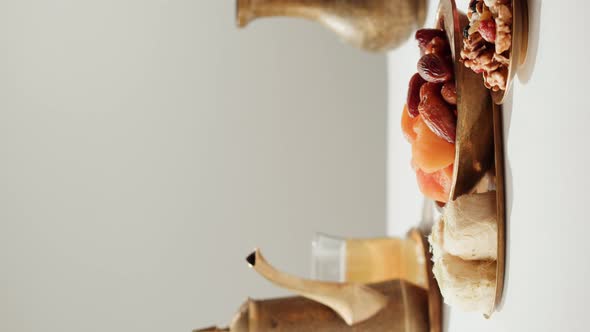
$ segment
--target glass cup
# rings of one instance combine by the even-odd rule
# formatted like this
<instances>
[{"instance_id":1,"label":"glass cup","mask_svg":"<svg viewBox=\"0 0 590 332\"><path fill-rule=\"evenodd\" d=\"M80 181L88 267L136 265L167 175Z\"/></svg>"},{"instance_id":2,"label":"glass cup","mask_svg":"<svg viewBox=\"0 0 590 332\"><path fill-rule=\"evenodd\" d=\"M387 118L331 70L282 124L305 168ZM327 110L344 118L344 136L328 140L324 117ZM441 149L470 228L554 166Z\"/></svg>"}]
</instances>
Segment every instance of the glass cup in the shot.
<instances>
[{"instance_id":1,"label":"glass cup","mask_svg":"<svg viewBox=\"0 0 590 332\"><path fill-rule=\"evenodd\" d=\"M318 233L312 243L312 278L319 280L330 281L369 283L376 283L388 280L400 279L407 281L424 288L428 288L428 278L424 251L423 246L411 238L393 238L345 239Z\"/></svg>"}]
</instances>

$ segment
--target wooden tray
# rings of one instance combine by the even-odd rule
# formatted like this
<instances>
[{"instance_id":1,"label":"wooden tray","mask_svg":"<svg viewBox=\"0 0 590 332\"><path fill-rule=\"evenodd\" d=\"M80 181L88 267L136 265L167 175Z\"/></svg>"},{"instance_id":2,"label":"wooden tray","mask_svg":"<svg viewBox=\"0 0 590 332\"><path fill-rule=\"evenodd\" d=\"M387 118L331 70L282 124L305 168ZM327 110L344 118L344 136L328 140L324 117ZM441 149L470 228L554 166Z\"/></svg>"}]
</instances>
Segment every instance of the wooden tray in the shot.
<instances>
[{"instance_id":1,"label":"wooden tray","mask_svg":"<svg viewBox=\"0 0 590 332\"><path fill-rule=\"evenodd\" d=\"M460 196L472 193L477 185L481 183L481 179L492 173L490 187L496 190L498 230L498 241L495 297L493 305L485 316L489 318L501 302L503 293L505 273L505 254L506 233L504 161L503 140L502 107L494 104L490 91L486 89L480 76L464 66L460 59L460 52L463 47L462 31L468 22L466 16L458 11L454 0L441 0L437 17L437 27L444 27L449 40L454 61L454 66L457 90L457 127L456 150L454 169L450 198L454 200Z\"/></svg>"},{"instance_id":2,"label":"wooden tray","mask_svg":"<svg viewBox=\"0 0 590 332\"><path fill-rule=\"evenodd\" d=\"M506 236L505 183L503 125L502 107L498 105L494 105L493 112L494 141L495 163L495 179L497 212L497 243L498 247L497 252L496 281L495 297L494 302L489 314L486 315L486 319L490 317L492 312L496 310L502 301L504 287L506 256Z\"/></svg>"}]
</instances>

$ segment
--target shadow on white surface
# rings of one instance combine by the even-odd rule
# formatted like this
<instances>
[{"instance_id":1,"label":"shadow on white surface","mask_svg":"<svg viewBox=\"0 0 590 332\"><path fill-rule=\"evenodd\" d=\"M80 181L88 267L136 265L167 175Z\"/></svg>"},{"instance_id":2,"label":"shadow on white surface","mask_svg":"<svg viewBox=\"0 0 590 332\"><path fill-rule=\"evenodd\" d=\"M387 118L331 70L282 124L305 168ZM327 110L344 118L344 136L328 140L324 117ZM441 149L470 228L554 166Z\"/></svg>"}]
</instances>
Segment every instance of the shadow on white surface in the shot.
<instances>
[{"instance_id":1,"label":"shadow on white surface","mask_svg":"<svg viewBox=\"0 0 590 332\"><path fill-rule=\"evenodd\" d=\"M513 99L515 91L517 88L514 84L502 106L503 124L504 164L505 186L505 207L506 219L505 223L506 235L506 241L505 274L503 295L500 303L497 304L496 311L501 312L508 297L509 297L510 271L510 254L511 250L510 231L511 218L514 194L513 180L511 163L508 152L510 129L513 107Z\"/></svg>"},{"instance_id":2,"label":"shadow on white surface","mask_svg":"<svg viewBox=\"0 0 590 332\"><path fill-rule=\"evenodd\" d=\"M451 310L450 306L443 304L443 331L445 332L449 332L449 328L451 319L451 314L450 310Z\"/></svg>"},{"instance_id":3,"label":"shadow on white surface","mask_svg":"<svg viewBox=\"0 0 590 332\"><path fill-rule=\"evenodd\" d=\"M537 59L540 33L540 24L542 1L540 0L528 0L529 24L528 47L527 55L524 66L517 72L520 82L523 84L527 84L532 77Z\"/></svg>"},{"instance_id":4,"label":"shadow on white surface","mask_svg":"<svg viewBox=\"0 0 590 332\"><path fill-rule=\"evenodd\" d=\"M497 311L501 312L509 296L510 288L510 277L511 227L511 219L514 197L513 174L508 149L510 138L510 132L513 107L513 98L518 88L517 84L514 83L502 107L503 121L504 151L505 168L506 226L506 265L503 296L501 301L497 306ZM524 64L518 72L519 81L524 85L528 83L532 77L537 60L538 54L542 0L528 0L529 29L528 36L528 45L527 56Z\"/></svg>"}]
</instances>

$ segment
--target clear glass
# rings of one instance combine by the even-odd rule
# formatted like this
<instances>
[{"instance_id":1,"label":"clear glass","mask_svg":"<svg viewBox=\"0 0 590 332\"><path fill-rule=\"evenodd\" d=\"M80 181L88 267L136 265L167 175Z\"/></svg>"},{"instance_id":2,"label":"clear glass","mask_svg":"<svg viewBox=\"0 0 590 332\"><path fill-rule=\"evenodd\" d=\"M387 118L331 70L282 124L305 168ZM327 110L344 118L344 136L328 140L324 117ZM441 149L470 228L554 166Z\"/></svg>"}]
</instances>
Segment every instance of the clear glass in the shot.
<instances>
[{"instance_id":1,"label":"clear glass","mask_svg":"<svg viewBox=\"0 0 590 332\"><path fill-rule=\"evenodd\" d=\"M312 278L317 280L328 281L335 281L342 282L346 281L346 241L342 239L319 233L315 237L312 243Z\"/></svg>"}]
</instances>

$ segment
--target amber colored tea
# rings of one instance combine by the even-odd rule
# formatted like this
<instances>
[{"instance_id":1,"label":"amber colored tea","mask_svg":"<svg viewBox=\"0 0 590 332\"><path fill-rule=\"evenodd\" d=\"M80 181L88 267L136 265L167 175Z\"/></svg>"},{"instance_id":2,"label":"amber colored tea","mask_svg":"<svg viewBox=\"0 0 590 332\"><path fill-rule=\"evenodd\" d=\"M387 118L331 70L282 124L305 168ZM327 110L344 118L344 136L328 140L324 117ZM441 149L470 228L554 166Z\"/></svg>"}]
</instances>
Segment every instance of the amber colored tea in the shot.
<instances>
[{"instance_id":1,"label":"amber colored tea","mask_svg":"<svg viewBox=\"0 0 590 332\"><path fill-rule=\"evenodd\" d=\"M428 284L426 270L426 264L423 249L413 239L387 238L377 238L375 239L350 239L346 240L346 253L345 276L346 281L365 283L375 283L387 280L399 279L408 281L423 288L427 288Z\"/></svg>"}]
</instances>

